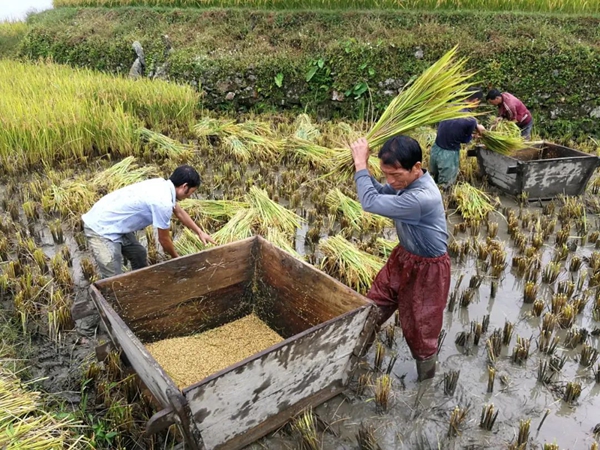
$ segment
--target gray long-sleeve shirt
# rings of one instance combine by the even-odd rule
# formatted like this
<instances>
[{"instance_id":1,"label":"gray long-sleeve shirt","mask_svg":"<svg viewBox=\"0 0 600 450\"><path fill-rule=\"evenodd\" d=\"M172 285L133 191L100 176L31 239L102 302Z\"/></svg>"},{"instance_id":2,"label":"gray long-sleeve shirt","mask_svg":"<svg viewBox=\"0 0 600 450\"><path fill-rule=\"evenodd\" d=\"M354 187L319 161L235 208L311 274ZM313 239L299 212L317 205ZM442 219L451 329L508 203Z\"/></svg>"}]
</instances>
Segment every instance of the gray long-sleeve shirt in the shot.
<instances>
[{"instance_id":1,"label":"gray long-sleeve shirt","mask_svg":"<svg viewBox=\"0 0 600 450\"><path fill-rule=\"evenodd\" d=\"M401 246L409 252L422 257L437 257L446 253L448 236L442 197L440 191L427 171L420 177L414 181L406 188L400 191L394 190L389 184L383 185L373 178L366 169L356 172L355 179L359 200L365 211L393 219L395 224Z\"/></svg>"}]
</instances>

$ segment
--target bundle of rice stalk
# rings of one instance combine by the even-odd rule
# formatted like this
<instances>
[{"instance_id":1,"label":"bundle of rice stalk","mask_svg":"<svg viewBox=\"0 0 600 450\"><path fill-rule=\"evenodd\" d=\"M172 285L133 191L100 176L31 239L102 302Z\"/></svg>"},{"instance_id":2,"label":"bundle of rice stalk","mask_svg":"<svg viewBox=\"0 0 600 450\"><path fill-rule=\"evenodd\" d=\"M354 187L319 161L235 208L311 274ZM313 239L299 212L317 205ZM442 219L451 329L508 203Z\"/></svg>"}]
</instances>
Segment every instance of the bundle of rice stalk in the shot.
<instances>
[{"instance_id":1,"label":"bundle of rice stalk","mask_svg":"<svg viewBox=\"0 0 600 450\"><path fill-rule=\"evenodd\" d=\"M179 159L188 159L192 154L193 147L187 144L183 144L160 133L159 133L143 127L136 130L142 139L156 146L156 153L165 157Z\"/></svg>"},{"instance_id":2,"label":"bundle of rice stalk","mask_svg":"<svg viewBox=\"0 0 600 450\"><path fill-rule=\"evenodd\" d=\"M253 226L256 219L256 212L251 208L246 208L238 211L225 225L212 235L212 238L219 244L224 244L247 238L254 235Z\"/></svg>"},{"instance_id":3,"label":"bundle of rice stalk","mask_svg":"<svg viewBox=\"0 0 600 450\"><path fill-rule=\"evenodd\" d=\"M452 197L457 206L457 211L461 214L464 219L471 220L482 220L486 218L489 213L495 210L496 201L492 199L485 193L465 182L460 182L455 185L452 191Z\"/></svg>"},{"instance_id":4,"label":"bundle of rice stalk","mask_svg":"<svg viewBox=\"0 0 600 450\"><path fill-rule=\"evenodd\" d=\"M209 118L205 118L193 127L193 130L198 137L218 136L223 141L224 147L231 155L244 162L254 159L267 158L275 157L283 148L283 142L275 138L268 124L256 121L248 121L240 123L230 120L221 120Z\"/></svg>"},{"instance_id":5,"label":"bundle of rice stalk","mask_svg":"<svg viewBox=\"0 0 600 450\"><path fill-rule=\"evenodd\" d=\"M522 137L520 130L514 122L503 120L497 126L495 130L487 130L481 134L481 141L487 149L505 155L509 155L518 150L526 147L526 143Z\"/></svg>"},{"instance_id":6,"label":"bundle of rice stalk","mask_svg":"<svg viewBox=\"0 0 600 450\"><path fill-rule=\"evenodd\" d=\"M374 278L382 267L384 263L382 259L378 257L359 250L350 242L340 235L329 238L320 244L320 249L324 256L321 262L321 268L325 270L330 274L337 277L344 283L361 293L366 293L370 286Z\"/></svg>"},{"instance_id":7,"label":"bundle of rice stalk","mask_svg":"<svg viewBox=\"0 0 600 450\"><path fill-rule=\"evenodd\" d=\"M269 230L275 229L292 236L304 221L301 217L270 199L268 195L265 191L253 185L247 195L247 200L254 215L257 221L256 226L258 232L264 235L268 234Z\"/></svg>"},{"instance_id":8,"label":"bundle of rice stalk","mask_svg":"<svg viewBox=\"0 0 600 450\"><path fill-rule=\"evenodd\" d=\"M379 254L386 258L388 258L391 253L394 249L394 248L398 246L398 241L392 241L382 238L377 238L376 243L376 248Z\"/></svg>"},{"instance_id":9,"label":"bundle of rice stalk","mask_svg":"<svg viewBox=\"0 0 600 450\"><path fill-rule=\"evenodd\" d=\"M266 234L265 238L274 245L279 248L285 251L295 257L299 259L303 259L301 255L296 251L290 238L284 233L276 229L269 229Z\"/></svg>"},{"instance_id":10,"label":"bundle of rice stalk","mask_svg":"<svg viewBox=\"0 0 600 450\"><path fill-rule=\"evenodd\" d=\"M310 116L307 114L301 114L294 120L294 125L296 129L293 137L299 140L313 142L321 135L319 128L314 125L311 120Z\"/></svg>"},{"instance_id":11,"label":"bundle of rice stalk","mask_svg":"<svg viewBox=\"0 0 600 450\"><path fill-rule=\"evenodd\" d=\"M383 217L371 214L363 211L361 204L357 201L343 194L339 188L337 188L330 191L326 197L326 201L331 213L335 214L339 217L343 217L349 224L352 229L359 230L363 228L380 225L391 225L390 220Z\"/></svg>"},{"instance_id":12,"label":"bundle of rice stalk","mask_svg":"<svg viewBox=\"0 0 600 450\"><path fill-rule=\"evenodd\" d=\"M184 255L193 254L206 249L206 247L195 233L190 230L185 228L182 234L176 238L173 242L176 250L179 255Z\"/></svg>"},{"instance_id":13,"label":"bundle of rice stalk","mask_svg":"<svg viewBox=\"0 0 600 450\"><path fill-rule=\"evenodd\" d=\"M19 379L5 368L1 366L0 371L0 449L60 449L89 448L89 443L82 437L79 423L67 418L58 418L44 410L40 393L25 390Z\"/></svg>"},{"instance_id":14,"label":"bundle of rice stalk","mask_svg":"<svg viewBox=\"0 0 600 450\"><path fill-rule=\"evenodd\" d=\"M464 110L469 106L466 101L471 94L467 90L473 85L467 81L474 75L463 70L467 59L456 59L457 47L454 47L416 78L390 103L377 122L365 136L372 150L376 150L380 147L389 139L398 135L409 133L417 128L438 123L444 120L473 116L472 112ZM331 173L351 176L353 172L353 162L349 149L340 150L333 162Z\"/></svg>"},{"instance_id":15,"label":"bundle of rice stalk","mask_svg":"<svg viewBox=\"0 0 600 450\"><path fill-rule=\"evenodd\" d=\"M158 172L154 166L138 167L134 156L130 156L115 164L109 168L97 174L92 180L93 185L100 189L104 189L110 192L125 186L148 179L149 177L157 175Z\"/></svg>"},{"instance_id":16,"label":"bundle of rice stalk","mask_svg":"<svg viewBox=\"0 0 600 450\"><path fill-rule=\"evenodd\" d=\"M59 184L52 184L48 190L43 195L41 201L43 209L47 212L58 212L63 219L71 219L76 217L79 221L79 216L90 209L95 202L98 196L94 186L80 178L75 179L65 179Z\"/></svg>"},{"instance_id":17,"label":"bundle of rice stalk","mask_svg":"<svg viewBox=\"0 0 600 450\"><path fill-rule=\"evenodd\" d=\"M216 200L194 199L187 199L180 202L180 206L192 217L196 220L203 218L208 218L218 222L223 222L230 219L241 209L245 209L249 207L249 202L226 200Z\"/></svg>"},{"instance_id":18,"label":"bundle of rice stalk","mask_svg":"<svg viewBox=\"0 0 600 450\"><path fill-rule=\"evenodd\" d=\"M301 138L293 137L286 141L286 153L293 161L300 162L307 162L315 166L323 167L328 165L336 153L331 149Z\"/></svg>"}]
</instances>

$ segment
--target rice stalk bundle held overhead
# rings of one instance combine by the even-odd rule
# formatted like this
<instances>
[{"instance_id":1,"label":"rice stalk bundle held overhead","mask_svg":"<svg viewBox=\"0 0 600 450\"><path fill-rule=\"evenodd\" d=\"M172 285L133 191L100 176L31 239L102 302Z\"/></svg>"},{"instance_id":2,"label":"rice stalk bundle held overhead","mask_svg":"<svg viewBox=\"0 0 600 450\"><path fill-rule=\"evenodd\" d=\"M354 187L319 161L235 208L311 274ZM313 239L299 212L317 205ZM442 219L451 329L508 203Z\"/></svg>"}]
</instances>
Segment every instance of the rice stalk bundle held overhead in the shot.
<instances>
[{"instance_id":1,"label":"rice stalk bundle held overhead","mask_svg":"<svg viewBox=\"0 0 600 450\"><path fill-rule=\"evenodd\" d=\"M509 155L520 149L526 147L525 142L520 133L520 130L514 122L502 120L497 126L495 130L486 130L481 135L481 140L487 149L505 155Z\"/></svg>"},{"instance_id":2,"label":"rice stalk bundle held overhead","mask_svg":"<svg viewBox=\"0 0 600 450\"><path fill-rule=\"evenodd\" d=\"M374 278L382 267L384 263L382 259L357 249L353 244L340 235L329 238L321 243L319 247L324 256L321 262L321 267L331 274L338 277L347 285L361 293L366 293Z\"/></svg>"},{"instance_id":3,"label":"rice stalk bundle held overhead","mask_svg":"<svg viewBox=\"0 0 600 450\"><path fill-rule=\"evenodd\" d=\"M253 160L258 160L273 159L279 156L283 149L284 143L276 137L268 124L261 122L250 120L239 123L233 120L223 119L223 120L206 117L194 126L193 130L198 137L207 139L210 136L217 136L221 141L222 147L233 157L242 162L247 162Z\"/></svg>"},{"instance_id":4,"label":"rice stalk bundle held overhead","mask_svg":"<svg viewBox=\"0 0 600 450\"><path fill-rule=\"evenodd\" d=\"M452 191L452 198L456 205L457 210L465 220L469 220L480 221L485 219L489 213L495 210L494 204L499 203L493 200L486 194L468 183L460 182L455 185Z\"/></svg>"},{"instance_id":5,"label":"rice stalk bundle held overhead","mask_svg":"<svg viewBox=\"0 0 600 450\"><path fill-rule=\"evenodd\" d=\"M467 100L470 95L469 89L472 85L469 81L473 74L465 71L466 58L456 59L457 47L454 47L427 69L418 77L408 83L401 93L393 99L379 119L367 134L366 138L372 150L376 151L389 139L395 136L408 133L420 127L436 124L444 120L473 116L473 112L465 111L468 106ZM351 176L353 172L353 161L349 149L335 149L331 164L331 174L342 174L346 176ZM379 173L377 159L372 154L368 164L373 173Z\"/></svg>"}]
</instances>

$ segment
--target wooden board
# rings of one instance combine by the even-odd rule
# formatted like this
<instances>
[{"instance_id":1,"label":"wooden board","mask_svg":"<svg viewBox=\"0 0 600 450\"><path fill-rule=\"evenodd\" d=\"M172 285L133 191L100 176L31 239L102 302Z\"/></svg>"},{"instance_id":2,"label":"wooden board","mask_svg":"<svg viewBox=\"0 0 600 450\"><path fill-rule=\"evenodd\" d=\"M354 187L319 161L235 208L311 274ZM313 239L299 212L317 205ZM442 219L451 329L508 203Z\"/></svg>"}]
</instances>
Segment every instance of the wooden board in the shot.
<instances>
[{"instance_id":1,"label":"wooden board","mask_svg":"<svg viewBox=\"0 0 600 450\"><path fill-rule=\"evenodd\" d=\"M145 318L147 326L150 317L156 317L158 322L151 325L155 329L165 323L162 318L176 313L178 307L192 299L199 299L203 297L217 299L212 294L236 286L238 294L244 291L244 285L251 282L254 269L254 258L252 249L256 242L253 237L245 240L211 249L207 251L175 259L136 271L102 280L95 284L98 288L127 324L133 324L137 318ZM188 313L191 307L202 307L202 301L181 310ZM218 310L225 310L226 306L214 306Z\"/></svg>"},{"instance_id":2,"label":"wooden board","mask_svg":"<svg viewBox=\"0 0 600 450\"><path fill-rule=\"evenodd\" d=\"M519 183L519 179L517 174L508 174L507 172L509 167L517 166L519 162L509 157L504 156L484 148L478 148L477 155L479 166L484 175L488 177L489 181L496 186L508 193L513 195L517 195L521 192L521 187Z\"/></svg>"},{"instance_id":3,"label":"wooden board","mask_svg":"<svg viewBox=\"0 0 600 450\"><path fill-rule=\"evenodd\" d=\"M362 348L363 329L367 323L372 305L362 307L307 331L212 376L200 383L183 390L190 407L194 420L200 431L207 449L239 449L281 424L282 417L289 417L289 408L326 389L343 386L347 384L349 368L353 365L354 352ZM248 439L241 438L247 433ZM257 434L256 429L262 430Z\"/></svg>"},{"instance_id":4,"label":"wooden board","mask_svg":"<svg viewBox=\"0 0 600 450\"><path fill-rule=\"evenodd\" d=\"M595 164L590 166L589 161L578 159L544 160L537 160L526 163L522 173L523 179L523 191L527 192L529 199L546 199L554 197L561 194L568 195L577 195L581 194L595 169Z\"/></svg>"},{"instance_id":5,"label":"wooden board","mask_svg":"<svg viewBox=\"0 0 600 450\"><path fill-rule=\"evenodd\" d=\"M314 326L325 322L366 304L368 300L350 288L324 273L282 251L260 237L260 243L257 261L257 279L261 284L261 292L266 298L256 298L255 313L272 328L286 338L300 333Z\"/></svg>"},{"instance_id":6,"label":"wooden board","mask_svg":"<svg viewBox=\"0 0 600 450\"><path fill-rule=\"evenodd\" d=\"M179 304L163 310L131 320L128 325L138 338L144 343L148 343L164 339L191 335L215 328L245 316L252 312L252 301L251 294L247 292L249 283L245 282L216 291L205 296L193 298Z\"/></svg>"},{"instance_id":7,"label":"wooden board","mask_svg":"<svg viewBox=\"0 0 600 450\"><path fill-rule=\"evenodd\" d=\"M121 348L125 354L128 361L139 376L142 381L152 393L159 402L165 407L169 406L170 402L167 393L169 391L178 391L177 387L167 374L163 370L161 366L154 360L145 347L121 319L103 297L97 288L92 284L90 291L92 299L101 313L101 317L105 324L110 336L113 340L116 346Z\"/></svg>"}]
</instances>

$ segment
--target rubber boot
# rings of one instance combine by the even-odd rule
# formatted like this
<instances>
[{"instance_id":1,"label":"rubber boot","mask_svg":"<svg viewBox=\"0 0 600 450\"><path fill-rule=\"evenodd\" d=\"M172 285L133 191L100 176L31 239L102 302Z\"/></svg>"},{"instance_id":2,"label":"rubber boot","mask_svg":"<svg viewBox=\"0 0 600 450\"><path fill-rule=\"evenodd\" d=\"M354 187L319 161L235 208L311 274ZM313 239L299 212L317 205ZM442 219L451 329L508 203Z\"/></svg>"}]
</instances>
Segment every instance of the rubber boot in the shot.
<instances>
[{"instance_id":1,"label":"rubber boot","mask_svg":"<svg viewBox=\"0 0 600 450\"><path fill-rule=\"evenodd\" d=\"M416 360L416 364L418 377L418 381L423 381L435 377L437 359L437 355L434 355L424 360Z\"/></svg>"}]
</instances>

